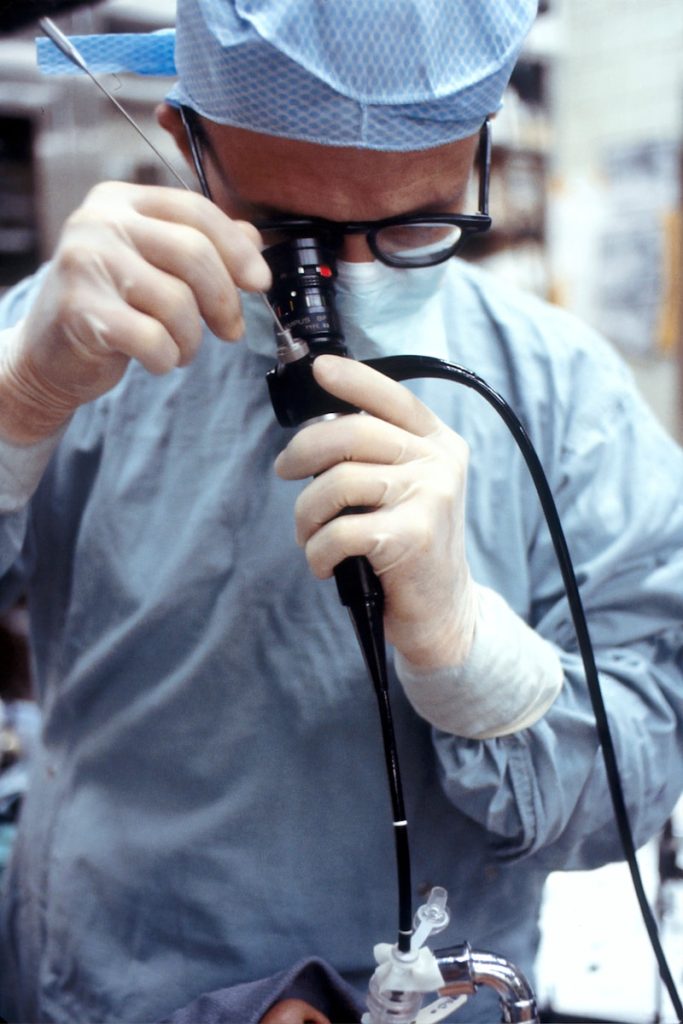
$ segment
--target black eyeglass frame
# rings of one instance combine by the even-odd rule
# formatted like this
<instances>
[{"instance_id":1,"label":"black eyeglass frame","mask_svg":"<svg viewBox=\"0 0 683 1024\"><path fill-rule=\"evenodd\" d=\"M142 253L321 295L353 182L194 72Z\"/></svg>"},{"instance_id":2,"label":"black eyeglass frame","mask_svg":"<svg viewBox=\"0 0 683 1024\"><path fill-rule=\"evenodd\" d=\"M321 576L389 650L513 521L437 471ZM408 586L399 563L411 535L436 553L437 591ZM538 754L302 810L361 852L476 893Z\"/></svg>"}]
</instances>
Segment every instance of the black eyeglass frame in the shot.
<instances>
[{"instance_id":1,"label":"black eyeglass frame","mask_svg":"<svg viewBox=\"0 0 683 1024\"><path fill-rule=\"evenodd\" d=\"M290 233L294 237L303 237L309 234L320 236L333 245L338 243L345 234L364 234L370 251L377 260L392 267L407 269L431 266L447 261L460 250L469 237L489 230L493 221L489 213L489 189L491 165L491 124L487 117L480 130L476 162L479 177L478 200L479 208L477 214L418 214L398 215L380 220L339 222L321 218L281 217L255 222L255 227L261 231L275 230ZM413 225L440 225L458 227L461 231L459 238L444 250L430 255L393 257L382 250L377 241L378 232L386 228ZM195 110L181 105L180 112L188 140L195 170L203 193L207 198L212 198L203 163L200 140L210 151L210 143L200 125Z\"/></svg>"}]
</instances>

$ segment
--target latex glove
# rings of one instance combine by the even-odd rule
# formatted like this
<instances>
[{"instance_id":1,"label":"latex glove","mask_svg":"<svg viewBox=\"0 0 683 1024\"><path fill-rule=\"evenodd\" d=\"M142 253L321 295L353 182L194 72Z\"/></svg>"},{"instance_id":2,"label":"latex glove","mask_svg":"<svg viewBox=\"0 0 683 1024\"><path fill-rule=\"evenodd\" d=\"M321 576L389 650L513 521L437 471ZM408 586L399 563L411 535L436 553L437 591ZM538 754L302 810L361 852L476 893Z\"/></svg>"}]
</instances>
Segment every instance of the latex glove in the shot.
<instances>
[{"instance_id":1,"label":"latex glove","mask_svg":"<svg viewBox=\"0 0 683 1024\"><path fill-rule=\"evenodd\" d=\"M433 668L462 664L467 657L472 643L476 603L465 553L464 526L468 449L464 440L448 428L406 388L357 361L324 355L314 361L314 376L327 391L368 412L311 424L298 432L276 461L276 470L283 479L314 478L298 497L295 510L297 541L303 546L312 571L319 579L331 576L336 565L349 555L366 555L382 583L385 596L385 626L387 638L412 665ZM370 510L337 518L342 509L355 506Z\"/></svg>"},{"instance_id":2,"label":"latex glove","mask_svg":"<svg viewBox=\"0 0 683 1024\"><path fill-rule=\"evenodd\" d=\"M64 424L76 407L103 394L121 379L130 359L136 359L151 373L160 374L190 362L197 352L202 334L202 318L219 338L237 340L244 330L237 288L260 290L270 286L271 274L260 253L258 232L251 225L232 220L201 195L170 188L107 183L96 186L66 223L52 263L32 310L11 344L0 346L0 438L25 444L41 440Z\"/></svg>"}]
</instances>

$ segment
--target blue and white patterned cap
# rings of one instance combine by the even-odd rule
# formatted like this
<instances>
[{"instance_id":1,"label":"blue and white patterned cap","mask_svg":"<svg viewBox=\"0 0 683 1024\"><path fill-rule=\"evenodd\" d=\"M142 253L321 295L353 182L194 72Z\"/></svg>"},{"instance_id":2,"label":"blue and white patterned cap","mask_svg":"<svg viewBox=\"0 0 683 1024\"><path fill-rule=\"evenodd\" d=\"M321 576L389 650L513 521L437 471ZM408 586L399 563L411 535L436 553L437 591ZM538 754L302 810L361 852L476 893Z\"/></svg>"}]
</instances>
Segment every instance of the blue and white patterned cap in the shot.
<instances>
[{"instance_id":1,"label":"blue and white patterned cap","mask_svg":"<svg viewBox=\"0 0 683 1024\"><path fill-rule=\"evenodd\" d=\"M168 99L186 104L211 120L269 134L330 145L414 152L475 134L488 114L496 111L525 36L536 14L536 0L178 0L175 61L180 80Z\"/></svg>"},{"instance_id":2,"label":"blue and white patterned cap","mask_svg":"<svg viewBox=\"0 0 683 1024\"><path fill-rule=\"evenodd\" d=\"M141 74L180 76L168 100L184 103L214 121L268 134L330 145L399 151L422 150L474 134L489 113L496 111L525 36L535 18L536 0L177 0L177 32L77 37L73 40L93 71L130 71ZM37 40L40 68L49 75L79 72L47 38Z\"/></svg>"}]
</instances>

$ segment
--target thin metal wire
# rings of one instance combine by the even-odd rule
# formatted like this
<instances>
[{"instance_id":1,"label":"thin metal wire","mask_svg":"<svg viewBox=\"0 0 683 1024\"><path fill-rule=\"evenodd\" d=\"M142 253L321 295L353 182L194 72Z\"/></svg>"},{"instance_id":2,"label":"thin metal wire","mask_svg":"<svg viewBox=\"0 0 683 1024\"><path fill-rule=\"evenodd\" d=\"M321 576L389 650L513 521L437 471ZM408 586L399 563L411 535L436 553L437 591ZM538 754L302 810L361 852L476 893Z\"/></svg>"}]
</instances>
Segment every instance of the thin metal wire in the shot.
<instances>
[{"instance_id":1,"label":"thin metal wire","mask_svg":"<svg viewBox=\"0 0 683 1024\"><path fill-rule=\"evenodd\" d=\"M73 64L83 71L129 123L184 189L194 191L125 108L97 77L88 66L83 56L78 49L49 18L41 18L38 23L44 33ZM258 293L269 312L279 333L283 340L283 344L291 344L291 335L284 328L264 292ZM206 179L202 172L199 176L202 192L207 198L212 199ZM195 165L201 167L201 161L198 162L194 144L192 154ZM192 144L193 140L192 134L188 133ZM184 114L183 121L187 128Z\"/></svg>"},{"instance_id":2,"label":"thin metal wire","mask_svg":"<svg viewBox=\"0 0 683 1024\"><path fill-rule=\"evenodd\" d=\"M198 134L193 119L196 115L189 107L180 106L180 115L185 131L195 172L203 195L213 203L213 197L202 159ZM264 292L259 292L260 297L268 310L275 324L279 343L290 350L295 342L290 331L284 327L275 310Z\"/></svg>"},{"instance_id":3,"label":"thin metal wire","mask_svg":"<svg viewBox=\"0 0 683 1024\"><path fill-rule=\"evenodd\" d=\"M49 18L41 18L38 23L44 33L64 55L68 59L89 77L98 88L116 108L153 151L157 157L184 189L192 191L191 187L182 177L170 162L146 134L135 120L91 70L77 47L73 44Z\"/></svg>"}]
</instances>

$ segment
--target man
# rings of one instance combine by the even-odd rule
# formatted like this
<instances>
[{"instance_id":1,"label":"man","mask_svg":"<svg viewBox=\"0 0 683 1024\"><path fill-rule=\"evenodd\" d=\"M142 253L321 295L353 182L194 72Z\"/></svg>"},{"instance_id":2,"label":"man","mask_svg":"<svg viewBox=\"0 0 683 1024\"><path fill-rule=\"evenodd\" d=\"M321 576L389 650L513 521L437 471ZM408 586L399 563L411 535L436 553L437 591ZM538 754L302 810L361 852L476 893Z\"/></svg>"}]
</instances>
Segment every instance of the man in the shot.
<instances>
[{"instance_id":1,"label":"man","mask_svg":"<svg viewBox=\"0 0 683 1024\"><path fill-rule=\"evenodd\" d=\"M395 910L392 836L373 695L333 585L313 578L293 538L292 522L314 575L324 580L346 555L366 555L384 585L386 631L395 651L394 710L411 829L415 898L437 883L450 889L454 925L442 938L497 950L530 971L537 939L537 911L548 870L596 865L620 856L583 673L550 542L523 464L505 429L475 395L428 381L406 389L356 361L379 353L426 352L468 365L512 401L539 450L561 509L590 620L636 840L641 843L659 829L677 798L683 760L681 454L654 423L615 354L578 323L454 260L404 271L372 258L369 233L344 232L343 223L461 212L480 128L495 109L534 11L519 2L284 3L180 0L177 30L178 87L159 119L187 152L179 104L194 110L213 202L179 190L109 184L97 187L67 224L51 265L3 302L0 390L4 517L0 533L4 599L28 588L36 679L44 711L44 735L5 893L5 1013L27 1020L155 1020L203 992L278 972L302 956L319 955L362 991L376 940L394 940ZM353 361L320 356L314 369L321 386L367 413L314 424L289 437L275 424L262 377L274 361L273 325L256 294L272 283L256 224L294 216L322 218L339 226L338 304ZM491 1004L478 996L461 1019L492 1020ZM338 518L347 506L369 510Z\"/></svg>"}]
</instances>

